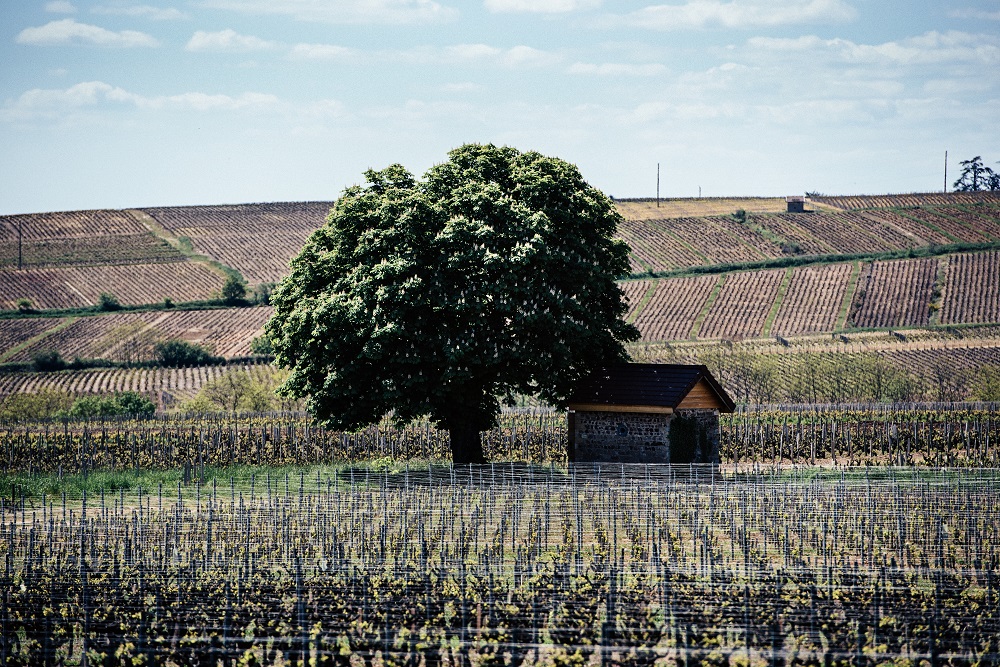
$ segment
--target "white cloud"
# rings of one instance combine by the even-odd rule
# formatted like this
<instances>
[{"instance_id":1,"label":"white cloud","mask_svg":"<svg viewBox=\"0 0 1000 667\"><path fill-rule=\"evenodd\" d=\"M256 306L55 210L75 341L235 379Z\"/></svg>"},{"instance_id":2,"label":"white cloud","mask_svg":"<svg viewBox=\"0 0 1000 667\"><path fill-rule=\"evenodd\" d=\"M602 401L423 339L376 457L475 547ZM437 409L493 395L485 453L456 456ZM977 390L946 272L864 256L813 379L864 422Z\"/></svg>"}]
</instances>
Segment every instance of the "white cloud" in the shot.
<instances>
[{"instance_id":1,"label":"white cloud","mask_svg":"<svg viewBox=\"0 0 1000 667\"><path fill-rule=\"evenodd\" d=\"M751 50L765 52L816 54L846 63L863 64L926 65L960 62L991 64L1000 62L1000 38L954 31L943 33L932 31L920 36L872 45L860 44L844 39L822 39L816 36L804 36L796 38L771 38L761 37L751 38L747 43Z\"/></svg>"},{"instance_id":2,"label":"white cloud","mask_svg":"<svg viewBox=\"0 0 1000 667\"><path fill-rule=\"evenodd\" d=\"M400 61L412 64L451 64L484 63L513 68L540 67L556 64L563 59L559 54L524 45L519 45L506 49L480 43L454 45L443 47L421 47L404 51L388 51L379 53L375 57L388 61Z\"/></svg>"},{"instance_id":3,"label":"white cloud","mask_svg":"<svg viewBox=\"0 0 1000 667\"><path fill-rule=\"evenodd\" d=\"M120 15L148 19L157 21L178 20L187 19L188 15L175 8L163 8L146 5L97 5L91 9L91 13L105 15Z\"/></svg>"},{"instance_id":4,"label":"white cloud","mask_svg":"<svg viewBox=\"0 0 1000 667\"><path fill-rule=\"evenodd\" d=\"M87 44L114 47L155 47L160 44L156 39L145 33L128 30L115 32L93 25L80 23L68 18L48 23L43 26L23 29L16 37L16 42L21 44L42 45Z\"/></svg>"},{"instance_id":5,"label":"white cloud","mask_svg":"<svg viewBox=\"0 0 1000 667\"><path fill-rule=\"evenodd\" d=\"M247 92L237 96L191 92L161 96L144 96L100 81L80 82L66 89L33 89L25 92L13 102L6 105L0 113L0 120L19 121L46 119L56 119L87 108L95 108L110 104L125 105L144 110L191 111L195 112L218 111L238 111L243 110L260 111L279 110L284 104L274 95L252 92Z\"/></svg>"},{"instance_id":6,"label":"white cloud","mask_svg":"<svg viewBox=\"0 0 1000 667\"><path fill-rule=\"evenodd\" d=\"M253 36L239 34L230 28L216 32L196 31L184 48L188 51L242 52L271 50L276 47L276 43Z\"/></svg>"},{"instance_id":7,"label":"white cloud","mask_svg":"<svg viewBox=\"0 0 1000 667\"><path fill-rule=\"evenodd\" d=\"M299 20L341 24L396 24L429 23L450 20L457 16L457 11L432 0L340 0L333 2L326 0L203 0L202 6L246 13L268 15L287 15Z\"/></svg>"},{"instance_id":8,"label":"white cloud","mask_svg":"<svg viewBox=\"0 0 1000 667\"><path fill-rule=\"evenodd\" d=\"M482 85L470 82L461 82L459 83L452 83L446 84L440 87L440 91L447 93L469 93L480 92L485 89Z\"/></svg>"},{"instance_id":9,"label":"white cloud","mask_svg":"<svg viewBox=\"0 0 1000 667\"><path fill-rule=\"evenodd\" d=\"M567 70L572 74L607 76L617 76L646 77L657 76L667 72L666 66L658 63L640 64L618 63L603 63L599 64L585 63L575 63Z\"/></svg>"},{"instance_id":10,"label":"white cloud","mask_svg":"<svg viewBox=\"0 0 1000 667\"><path fill-rule=\"evenodd\" d=\"M683 4L668 4L652 5L624 15L610 15L601 20L603 24L661 30L670 30L712 27L735 28L750 28L760 26L775 26L808 23L849 21L856 16L856 11L843 0L733 0L726 2L719 0L690 0Z\"/></svg>"},{"instance_id":11,"label":"white cloud","mask_svg":"<svg viewBox=\"0 0 1000 667\"><path fill-rule=\"evenodd\" d=\"M600 6L602 0L484 0L484 5L490 12L499 13L562 13L592 9Z\"/></svg>"},{"instance_id":12,"label":"white cloud","mask_svg":"<svg viewBox=\"0 0 1000 667\"><path fill-rule=\"evenodd\" d=\"M45 11L51 13L60 13L71 14L77 11L74 5L70 2L66 0L54 0L45 4Z\"/></svg>"},{"instance_id":13,"label":"white cloud","mask_svg":"<svg viewBox=\"0 0 1000 667\"><path fill-rule=\"evenodd\" d=\"M336 45L326 44L311 44L301 43L294 46L290 52L290 56L297 59L310 60L337 60L347 58L354 55L354 51L350 48Z\"/></svg>"},{"instance_id":14,"label":"white cloud","mask_svg":"<svg viewBox=\"0 0 1000 667\"><path fill-rule=\"evenodd\" d=\"M960 9L950 11L947 15L951 18L996 21L1000 21L1000 11L986 11L974 9Z\"/></svg>"}]
</instances>

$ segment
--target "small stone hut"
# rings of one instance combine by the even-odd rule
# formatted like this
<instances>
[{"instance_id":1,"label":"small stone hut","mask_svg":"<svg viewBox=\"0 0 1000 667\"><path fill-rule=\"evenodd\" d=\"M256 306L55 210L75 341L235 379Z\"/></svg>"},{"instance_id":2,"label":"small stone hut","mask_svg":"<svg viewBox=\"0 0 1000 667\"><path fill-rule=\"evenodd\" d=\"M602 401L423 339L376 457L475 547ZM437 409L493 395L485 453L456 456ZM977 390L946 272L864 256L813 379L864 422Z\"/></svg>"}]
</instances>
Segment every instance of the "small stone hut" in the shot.
<instances>
[{"instance_id":1,"label":"small stone hut","mask_svg":"<svg viewBox=\"0 0 1000 667\"><path fill-rule=\"evenodd\" d=\"M788 196L786 199L787 212L792 213L801 213L805 212L805 198L801 196Z\"/></svg>"},{"instance_id":2,"label":"small stone hut","mask_svg":"<svg viewBox=\"0 0 1000 667\"><path fill-rule=\"evenodd\" d=\"M647 364L625 364L600 370L581 382L569 400L569 461L574 462L670 463L719 463L720 412L733 412L736 405L704 365Z\"/></svg>"}]
</instances>

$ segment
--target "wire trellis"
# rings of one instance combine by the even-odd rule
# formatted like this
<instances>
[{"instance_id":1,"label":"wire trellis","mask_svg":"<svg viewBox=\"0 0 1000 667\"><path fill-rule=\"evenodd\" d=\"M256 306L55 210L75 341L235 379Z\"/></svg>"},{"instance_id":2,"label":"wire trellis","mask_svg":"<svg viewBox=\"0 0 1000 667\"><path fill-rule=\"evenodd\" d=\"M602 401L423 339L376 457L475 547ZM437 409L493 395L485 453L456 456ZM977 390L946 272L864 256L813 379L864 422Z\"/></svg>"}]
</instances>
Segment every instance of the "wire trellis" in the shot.
<instances>
[{"instance_id":1,"label":"wire trellis","mask_svg":"<svg viewBox=\"0 0 1000 667\"><path fill-rule=\"evenodd\" d=\"M677 666L742 664L871 666L883 663L996 664L1000 626L1000 469L849 468L823 472L757 467L739 473L710 466L534 465L509 463L478 466L424 465L377 471L371 467L317 468L287 475L257 475L151 489L3 499L0 547L3 560L0 664L203 664L470 665L649 665L664 659Z\"/></svg>"}]
</instances>

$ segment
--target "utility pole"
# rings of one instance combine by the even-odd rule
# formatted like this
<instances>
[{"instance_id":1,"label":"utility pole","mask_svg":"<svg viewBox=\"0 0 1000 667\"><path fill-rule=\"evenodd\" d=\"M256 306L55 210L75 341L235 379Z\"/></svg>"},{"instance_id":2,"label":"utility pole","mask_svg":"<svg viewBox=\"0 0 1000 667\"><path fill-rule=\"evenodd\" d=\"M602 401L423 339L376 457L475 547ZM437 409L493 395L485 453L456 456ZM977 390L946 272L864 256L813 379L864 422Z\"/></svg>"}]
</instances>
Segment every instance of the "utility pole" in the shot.
<instances>
[{"instance_id":1,"label":"utility pole","mask_svg":"<svg viewBox=\"0 0 1000 667\"><path fill-rule=\"evenodd\" d=\"M947 175L948 159L948 152L946 149L944 157L944 192L947 193L948 189L948 179Z\"/></svg>"},{"instance_id":2,"label":"utility pole","mask_svg":"<svg viewBox=\"0 0 1000 667\"><path fill-rule=\"evenodd\" d=\"M656 193L656 205L658 209L660 205L660 164L658 161L657 166Z\"/></svg>"}]
</instances>

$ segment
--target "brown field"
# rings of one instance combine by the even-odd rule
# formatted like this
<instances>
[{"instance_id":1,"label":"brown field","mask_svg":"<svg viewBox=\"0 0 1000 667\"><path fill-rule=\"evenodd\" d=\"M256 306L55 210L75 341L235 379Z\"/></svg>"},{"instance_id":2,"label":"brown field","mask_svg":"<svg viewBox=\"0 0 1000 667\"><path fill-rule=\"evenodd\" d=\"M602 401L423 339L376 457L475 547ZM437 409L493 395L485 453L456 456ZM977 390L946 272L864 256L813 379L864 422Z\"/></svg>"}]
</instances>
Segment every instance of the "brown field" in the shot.
<instances>
[{"instance_id":1,"label":"brown field","mask_svg":"<svg viewBox=\"0 0 1000 667\"><path fill-rule=\"evenodd\" d=\"M790 283L772 327L772 333L778 335L790 335L831 331L835 329L838 315L845 296L852 270L854 264L845 263L814 267L798 267L793 273Z\"/></svg>"},{"instance_id":2,"label":"brown field","mask_svg":"<svg viewBox=\"0 0 1000 667\"><path fill-rule=\"evenodd\" d=\"M1000 250L982 253L954 255L950 257L941 307L941 322L947 324L1000 322Z\"/></svg>"},{"instance_id":3,"label":"brown field","mask_svg":"<svg viewBox=\"0 0 1000 667\"><path fill-rule=\"evenodd\" d=\"M741 208L749 213L768 213L783 212L787 210L785 199L781 197L760 198L756 197L734 198L682 198L660 199L658 207L655 199L616 200L615 205L625 218L636 220L654 220L670 218L717 216L731 214Z\"/></svg>"},{"instance_id":4,"label":"brown field","mask_svg":"<svg viewBox=\"0 0 1000 667\"><path fill-rule=\"evenodd\" d=\"M135 265L119 265L18 269L12 268L0 269L0 309L13 309L18 299L27 297L35 308L71 308L95 305L102 292L112 293L122 304L135 305L161 302L168 297L178 302L210 299L220 291L224 281L222 275L202 264L189 261Z\"/></svg>"},{"instance_id":5,"label":"brown field","mask_svg":"<svg viewBox=\"0 0 1000 667\"><path fill-rule=\"evenodd\" d=\"M725 218L677 218L649 223L663 225L679 238L683 239L707 259L707 264L722 264L753 261L757 261L777 256L777 254L766 255L757 248L757 244L738 236L727 229ZM740 226L733 220L734 226ZM774 247L779 253L780 249Z\"/></svg>"},{"instance_id":6,"label":"brown field","mask_svg":"<svg viewBox=\"0 0 1000 667\"><path fill-rule=\"evenodd\" d=\"M158 342L169 340L181 340L205 346L215 354L228 358L246 356L251 353L250 342L255 337L261 335L264 324L272 313L271 307L264 307L186 311L163 311L136 313L118 313L76 318L67 326L37 341L5 359L7 361L29 361L38 351L55 350L68 360L74 357L106 359L121 362L149 361L155 357L153 346ZM0 349L9 349L30 339L29 332L5 331L2 325L11 322L47 322L50 329L60 319L40 320L0 320Z\"/></svg>"},{"instance_id":7,"label":"brown field","mask_svg":"<svg viewBox=\"0 0 1000 667\"><path fill-rule=\"evenodd\" d=\"M835 247L818 238L801 225L799 218L815 214L793 214L785 213L760 216L754 216L753 222L788 242L796 244L800 251L796 254L811 255L823 255L838 252Z\"/></svg>"},{"instance_id":8,"label":"brown field","mask_svg":"<svg viewBox=\"0 0 1000 667\"><path fill-rule=\"evenodd\" d=\"M27 318L23 319L0 319L0 361L9 361L8 356L9 352L17 346L28 341L33 338L42 334L63 322L63 318Z\"/></svg>"},{"instance_id":9,"label":"brown field","mask_svg":"<svg viewBox=\"0 0 1000 667\"><path fill-rule=\"evenodd\" d=\"M160 406L168 406L192 397L207 383L236 368L254 372L258 369L269 370L272 366L261 364L257 365L222 366L207 366L191 368L105 368L63 371L46 373L27 372L7 373L0 374L0 399L10 394L51 390L64 391L74 395L110 394L115 392L132 391L153 397Z\"/></svg>"},{"instance_id":10,"label":"brown field","mask_svg":"<svg viewBox=\"0 0 1000 667\"><path fill-rule=\"evenodd\" d=\"M288 263L301 249L309 235L323 224L332 202L287 203L153 208L141 209L174 236L190 238L195 249L238 271L252 284L278 281L288 273Z\"/></svg>"},{"instance_id":11,"label":"brown field","mask_svg":"<svg viewBox=\"0 0 1000 667\"><path fill-rule=\"evenodd\" d=\"M760 336L785 274L784 268L765 271L728 274L715 302L705 319L697 336L702 339L715 338L738 340L743 338Z\"/></svg>"},{"instance_id":12,"label":"brown field","mask_svg":"<svg viewBox=\"0 0 1000 667\"><path fill-rule=\"evenodd\" d=\"M984 243L993 240L989 235L950 217L939 214L932 209L909 209L902 212L904 215L915 219L928 226L935 228L956 241L975 243Z\"/></svg>"},{"instance_id":13,"label":"brown field","mask_svg":"<svg viewBox=\"0 0 1000 667\"><path fill-rule=\"evenodd\" d=\"M183 261L184 255L164 241L149 233L141 234L88 237L74 237L24 241L22 248L22 267L110 264L126 264ZM0 241L0 267L16 267L18 262L17 239Z\"/></svg>"},{"instance_id":14,"label":"brown field","mask_svg":"<svg viewBox=\"0 0 1000 667\"><path fill-rule=\"evenodd\" d=\"M785 219L796 224L838 252L859 254L884 252L904 248L908 246L898 232L894 238L883 233L883 229L873 230L859 216L848 214L815 215L805 214L785 214Z\"/></svg>"},{"instance_id":15,"label":"brown field","mask_svg":"<svg viewBox=\"0 0 1000 667\"><path fill-rule=\"evenodd\" d=\"M625 317L626 322L632 322L637 314L643 298L652 282L648 280L633 280L619 283L629 307Z\"/></svg>"},{"instance_id":16,"label":"brown field","mask_svg":"<svg viewBox=\"0 0 1000 667\"><path fill-rule=\"evenodd\" d=\"M882 208L903 208L923 206L932 206L973 203L988 201L1000 201L1000 194L987 192L956 192L952 193L921 193L890 195L838 196L818 196L810 198L813 202L847 210L852 210Z\"/></svg>"},{"instance_id":17,"label":"brown field","mask_svg":"<svg viewBox=\"0 0 1000 667\"><path fill-rule=\"evenodd\" d=\"M639 314L635 321L644 341L657 341L683 339L689 337L695 321L703 309L713 289L719 280L719 276L702 276L686 278L674 278L657 281L656 290L651 300Z\"/></svg>"},{"instance_id":18,"label":"brown field","mask_svg":"<svg viewBox=\"0 0 1000 667\"><path fill-rule=\"evenodd\" d=\"M929 322L930 304L938 266L938 259L913 259L870 263L863 268L852 306L851 322L858 327L918 326Z\"/></svg>"},{"instance_id":19,"label":"brown field","mask_svg":"<svg viewBox=\"0 0 1000 667\"><path fill-rule=\"evenodd\" d=\"M640 273L650 270L659 272L703 264L704 260L678 238L660 226L658 221L640 221L626 220L619 226L618 236L627 242L632 251L632 271Z\"/></svg>"}]
</instances>

